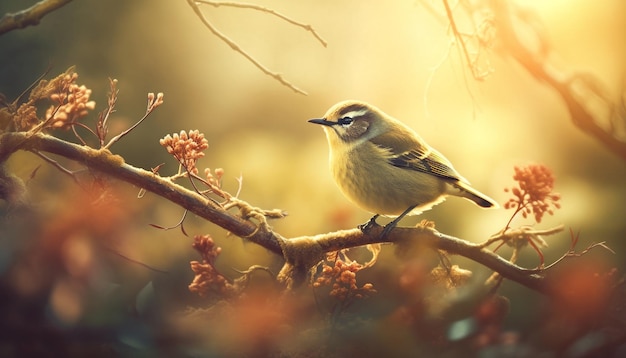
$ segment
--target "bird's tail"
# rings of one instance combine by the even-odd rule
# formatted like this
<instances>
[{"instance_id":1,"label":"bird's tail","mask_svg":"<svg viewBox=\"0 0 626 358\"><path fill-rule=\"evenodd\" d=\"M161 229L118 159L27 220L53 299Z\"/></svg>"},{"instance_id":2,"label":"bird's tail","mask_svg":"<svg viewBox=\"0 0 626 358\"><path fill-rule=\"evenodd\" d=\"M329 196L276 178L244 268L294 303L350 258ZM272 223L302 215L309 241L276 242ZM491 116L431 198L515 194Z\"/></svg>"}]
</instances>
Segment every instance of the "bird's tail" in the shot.
<instances>
[{"instance_id":1,"label":"bird's tail","mask_svg":"<svg viewBox=\"0 0 626 358\"><path fill-rule=\"evenodd\" d=\"M478 205L485 208L498 208L499 206L496 201L492 199L484 194L473 188L469 184L459 181L451 185L457 190L453 190L450 194L468 199L474 202Z\"/></svg>"}]
</instances>

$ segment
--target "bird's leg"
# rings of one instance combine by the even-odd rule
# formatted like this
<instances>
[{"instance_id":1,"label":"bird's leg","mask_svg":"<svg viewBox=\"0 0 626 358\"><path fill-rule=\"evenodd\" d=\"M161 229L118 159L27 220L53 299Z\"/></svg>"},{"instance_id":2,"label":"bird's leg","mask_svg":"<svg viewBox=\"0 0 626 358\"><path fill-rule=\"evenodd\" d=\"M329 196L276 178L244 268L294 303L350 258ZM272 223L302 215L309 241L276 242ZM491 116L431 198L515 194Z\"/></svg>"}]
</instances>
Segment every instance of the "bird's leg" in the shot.
<instances>
[{"instance_id":1,"label":"bird's leg","mask_svg":"<svg viewBox=\"0 0 626 358\"><path fill-rule=\"evenodd\" d=\"M377 225L376 220L379 215L380 214L376 214L370 218L366 223L358 225L358 227L363 233L371 227Z\"/></svg>"},{"instance_id":2,"label":"bird's leg","mask_svg":"<svg viewBox=\"0 0 626 358\"><path fill-rule=\"evenodd\" d=\"M397 217L392 221L385 225L383 230L379 237L380 241L384 240L391 230L395 227L396 227L399 221L413 210L417 205L414 205L409 207Z\"/></svg>"}]
</instances>

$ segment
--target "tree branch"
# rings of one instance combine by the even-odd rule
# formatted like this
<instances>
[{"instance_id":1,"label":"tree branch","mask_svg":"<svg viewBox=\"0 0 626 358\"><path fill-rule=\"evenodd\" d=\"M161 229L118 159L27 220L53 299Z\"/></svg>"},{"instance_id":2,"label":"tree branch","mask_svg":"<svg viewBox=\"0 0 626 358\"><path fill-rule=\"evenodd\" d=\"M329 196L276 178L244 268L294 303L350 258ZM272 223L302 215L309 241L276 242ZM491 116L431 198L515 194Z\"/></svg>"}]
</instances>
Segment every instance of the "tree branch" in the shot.
<instances>
[{"instance_id":1,"label":"tree branch","mask_svg":"<svg viewBox=\"0 0 626 358\"><path fill-rule=\"evenodd\" d=\"M392 230L385 240L381 240L382 227L376 224L369 224L366 229L344 230L316 236L305 236L287 239L272 231L265 225L259 225L227 211L221 206L208 198L174 183L167 178L163 178L152 172L137 168L125 163L122 157L112 154L108 150L96 149L67 142L42 133L29 134L22 132L0 134L0 166L13 153L18 150L23 150L35 152L42 151L59 155L81 163L88 167L152 192L239 236L264 247L275 254L282 255L287 263L281 272L283 280L288 281L289 286L296 286L305 282L307 274L323 257L325 253L375 243L387 242L399 245L417 243L466 257L483 265L499 273L504 277L537 291L549 294L549 288L541 271L525 269L511 263L482 246L423 227L397 227Z\"/></svg>"},{"instance_id":2,"label":"tree branch","mask_svg":"<svg viewBox=\"0 0 626 358\"><path fill-rule=\"evenodd\" d=\"M0 35L16 29L21 29L30 26L38 25L42 18L49 13L54 11L71 2L73 0L42 0L35 4L29 8L13 13L6 13L0 20Z\"/></svg>"},{"instance_id":3,"label":"tree branch","mask_svg":"<svg viewBox=\"0 0 626 358\"><path fill-rule=\"evenodd\" d=\"M425 227L395 227L386 238L385 242L394 244L415 243L429 247L443 250L451 254L463 256L499 273L504 277L537 291L545 294L549 293L549 287L540 270L530 270L515 265L480 245L448 235L441 233L434 229ZM380 236L384 227L377 224L369 224L365 230L357 229L346 230L320 235L313 237L324 252L331 252L347 248L377 243L381 243Z\"/></svg>"},{"instance_id":4,"label":"tree branch","mask_svg":"<svg viewBox=\"0 0 626 358\"><path fill-rule=\"evenodd\" d=\"M198 5L199 3L219 6L214 3L205 1L199 2L195 0L187 0L189 5L204 25L209 30L216 36L225 43L233 50L239 53L261 71L265 74L273 78L285 86L291 89L297 93L306 95L307 93L287 80L280 74L272 71L256 60L253 56L248 53L235 42L226 35L217 29L207 18L200 9ZM326 47L326 42L314 31L310 25L304 25L290 20L290 22L311 31L314 36ZM275 12L271 12L267 10L262 10L285 19L284 15L279 15ZM257 10L263 7L256 7ZM228 6L232 6L230 2Z\"/></svg>"},{"instance_id":5,"label":"tree branch","mask_svg":"<svg viewBox=\"0 0 626 358\"><path fill-rule=\"evenodd\" d=\"M547 56L551 50L544 37L533 24L519 14L523 11L515 7L507 1L490 1L495 14L496 25L501 37L501 42L507 49L509 54L533 76L553 88L560 96L566 104L574 124L585 132L601 141L607 148L626 161L626 143L613 134L611 128L605 129L600 123L600 118L596 118L589 108L583 104L581 90L599 96L611 110L609 112L613 114L618 113L608 97L603 94L598 83L594 83L591 75L576 73L568 73L559 70L548 61ZM528 44L528 38L534 38L536 48L531 48Z\"/></svg>"},{"instance_id":6,"label":"tree branch","mask_svg":"<svg viewBox=\"0 0 626 358\"><path fill-rule=\"evenodd\" d=\"M260 245L277 254L281 254L279 242L280 238L273 233L259 226L259 228L251 221L245 220L226 211L213 201L199 194L174 183L166 178L161 177L152 172L137 168L125 163L123 158L106 150L100 150L67 142L45 134L39 133L29 135L24 132L0 134L0 165L16 150L43 151L59 155L81 163L92 169L96 170L139 187L163 197L237 235L245 238Z\"/></svg>"},{"instance_id":7,"label":"tree branch","mask_svg":"<svg viewBox=\"0 0 626 358\"><path fill-rule=\"evenodd\" d=\"M283 20L293 25L300 27L309 32L325 47L327 47L327 43L315 30L310 24L305 24L294 20L276 11L269 8L254 4L243 3L235 2L220 2L204 0L195 0L196 3L210 5L216 7L230 7L246 9L251 9L270 14Z\"/></svg>"},{"instance_id":8,"label":"tree branch","mask_svg":"<svg viewBox=\"0 0 626 358\"><path fill-rule=\"evenodd\" d=\"M626 111L624 107L624 92L620 100L614 100L599 80L589 73L561 71L551 58L554 52L547 40L540 22L532 12L509 0L486 0L474 2L459 2L465 9L470 17L483 19L479 28L475 28L471 35L464 35L459 28L448 0L442 0L447 18L454 37L459 43L466 62L476 80L481 80L491 71L481 72L467 47L465 37L476 39L479 43L489 43L491 39L490 33L497 33L500 46L506 50L502 52L509 55L534 77L554 89L565 103L575 126L599 140L611 151L626 161ZM426 8L432 11L432 7L425 1ZM603 108L594 108L599 103ZM487 31L492 28L496 31Z\"/></svg>"}]
</instances>

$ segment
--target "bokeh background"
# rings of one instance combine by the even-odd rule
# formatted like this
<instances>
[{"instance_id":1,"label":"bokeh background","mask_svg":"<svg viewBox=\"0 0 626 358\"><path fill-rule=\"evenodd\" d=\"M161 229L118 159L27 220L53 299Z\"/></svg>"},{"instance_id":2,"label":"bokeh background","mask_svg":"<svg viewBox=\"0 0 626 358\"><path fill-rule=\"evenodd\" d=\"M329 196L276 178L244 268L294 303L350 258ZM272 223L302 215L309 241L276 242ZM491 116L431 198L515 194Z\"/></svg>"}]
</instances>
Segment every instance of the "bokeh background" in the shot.
<instances>
[{"instance_id":1,"label":"bokeh background","mask_svg":"<svg viewBox=\"0 0 626 358\"><path fill-rule=\"evenodd\" d=\"M475 187L502 203L508 198L503 189L512 186L513 166L540 162L554 171L563 209L544 219L538 229L562 224L581 235L581 247L604 240L617 254L599 250L589 253L606 267L626 268L624 253L626 165L598 141L574 127L564 104L553 90L536 81L512 59L495 50L484 54L495 71L482 82L473 80L457 47L453 46L441 3L426 1L363 2L359 1L255 1L312 27L329 43L325 48L310 33L265 13L246 9L201 7L212 24L263 64L308 93L301 96L263 73L207 30L184 1L78 0L45 17L39 25L0 36L0 92L13 100L50 66L50 77L75 64L80 76L78 82L91 88L99 111L105 106L109 78L117 78L120 91L117 110L112 119L112 131L120 132L143 115L147 92L164 92L166 101L150 118L112 149L129 163L146 169L164 163L161 174L175 173L177 166L157 141L167 134L196 128L205 134L210 146L199 167L224 168L223 188L236 193L239 175L244 178L240 198L262 208L287 210L289 217L270 223L282 236L291 237L353 227L371 216L350 204L335 187L327 167L328 151L323 131L306 120L321 116L332 104L345 99L367 100L417 130L424 139L445 154ZM193 276L187 262L197 258L189 239L178 230L162 231L148 225L175 225L183 210L151 194L137 200L136 189L121 184L116 198L125 204L112 220L120 225L115 235L107 231L105 243L95 244L92 224L69 239L43 243L3 206L4 219L0 228L0 268L6 285L15 285L24 298L44 286L48 289L45 318L64 328L87 323L97 327L116 320L120 307L133 306L142 293L152 307L179 309L203 302L186 291ZM626 4L621 1L524 1L524 5L540 18L563 71L587 71L604 84L613 97L620 100L626 81ZM465 200L453 198L416 218L405 219L409 225L424 218L435 221L440 231L478 243L502 228L512 213L505 210L481 210ZM26 180L38 166L42 166L28 183L33 201L52 212L82 205L73 197L70 180L34 156L21 153L10 160L9 170ZM255 263L279 270L282 260L191 215L184 224L190 235L210 233L224 249L221 260L226 275ZM88 286L66 279L40 283L32 278L47 268L15 261L34 244L60 253L78 272L89 271ZM534 324L533 308L542 298L522 287L508 283L504 287L513 307L506 323L512 329L523 330ZM569 246L569 231L547 238L546 261L557 259ZM27 7L36 1L5 0L0 3L0 13L13 12ZM149 335L133 325L132 344L144 344ZM530 250L519 261L533 267L539 260ZM122 258L119 254L161 270L164 274ZM96 209L80 213L93 218L99 215ZM489 275L485 269L475 268L478 275ZM394 262L389 248L385 258ZM78 223L81 215L69 214Z\"/></svg>"}]
</instances>

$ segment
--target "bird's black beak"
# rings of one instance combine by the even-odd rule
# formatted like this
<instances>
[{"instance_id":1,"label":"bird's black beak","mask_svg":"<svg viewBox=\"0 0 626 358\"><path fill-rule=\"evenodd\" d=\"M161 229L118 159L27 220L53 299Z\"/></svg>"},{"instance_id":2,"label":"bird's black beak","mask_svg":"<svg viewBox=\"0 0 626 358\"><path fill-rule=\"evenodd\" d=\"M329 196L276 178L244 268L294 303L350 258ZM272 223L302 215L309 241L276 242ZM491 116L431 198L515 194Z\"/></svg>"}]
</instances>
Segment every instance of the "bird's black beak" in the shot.
<instances>
[{"instance_id":1,"label":"bird's black beak","mask_svg":"<svg viewBox=\"0 0 626 358\"><path fill-rule=\"evenodd\" d=\"M328 121L323 118L315 118L317 119L312 119L308 120L309 123L320 124L320 125L331 126L335 124L336 124L336 122Z\"/></svg>"}]
</instances>

